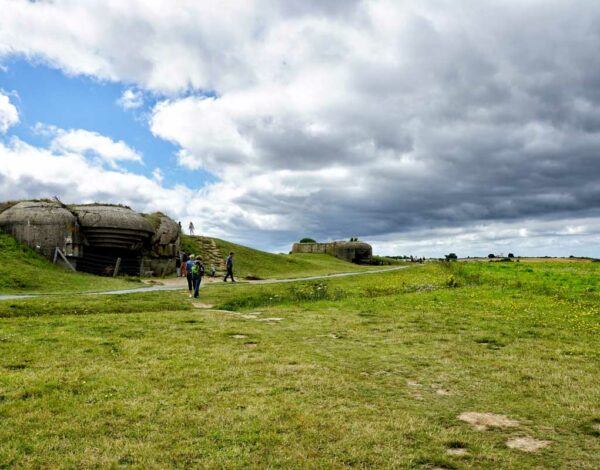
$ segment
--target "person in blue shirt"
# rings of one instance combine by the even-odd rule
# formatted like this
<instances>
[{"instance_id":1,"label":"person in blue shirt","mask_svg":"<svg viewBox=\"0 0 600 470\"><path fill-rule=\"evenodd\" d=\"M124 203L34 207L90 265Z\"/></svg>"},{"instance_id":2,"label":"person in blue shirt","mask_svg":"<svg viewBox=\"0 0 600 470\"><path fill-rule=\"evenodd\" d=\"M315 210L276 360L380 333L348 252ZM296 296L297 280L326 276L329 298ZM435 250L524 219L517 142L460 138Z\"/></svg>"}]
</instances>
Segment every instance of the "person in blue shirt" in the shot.
<instances>
[{"instance_id":1,"label":"person in blue shirt","mask_svg":"<svg viewBox=\"0 0 600 470\"><path fill-rule=\"evenodd\" d=\"M195 257L192 253L186 263L186 275L188 284L189 294L190 299L192 297L193 287L193 283L192 268L194 263L194 259Z\"/></svg>"},{"instance_id":2,"label":"person in blue shirt","mask_svg":"<svg viewBox=\"0 0 600 470\"><path fill-rule=\"evenodd\" d=\"M226 266L227 272L223 282L227 282L228 277L230 277L232 282L236 282L233 275L233 259L234 253L230 251L229 255L226 260Z\"/></svg>"}]
</instances>

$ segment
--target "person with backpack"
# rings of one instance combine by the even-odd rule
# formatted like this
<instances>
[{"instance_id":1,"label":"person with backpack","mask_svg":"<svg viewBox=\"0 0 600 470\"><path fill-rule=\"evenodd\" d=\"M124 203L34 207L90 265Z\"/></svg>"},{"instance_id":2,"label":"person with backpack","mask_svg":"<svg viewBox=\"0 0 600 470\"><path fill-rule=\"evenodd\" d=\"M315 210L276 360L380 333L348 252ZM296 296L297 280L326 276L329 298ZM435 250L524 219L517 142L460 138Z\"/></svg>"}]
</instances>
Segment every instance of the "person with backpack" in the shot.
<instances>
[{"instance_id":1,"label":"person with backpack","mask_svg":"<svg viewBox=\"0 0 600 470\"><path fill-rule=\"evenodd\" d=\"M196 257L192 254L189 258L187 262L185 263L186 267L186 276L188 285L189 295L190 299L192 297L193 285L193 279L192 270L194 263L194 257Z\"/></svg>"},{"instance_id":2,"label":"person with backpack","mask_svg":"<svg viewBox=\"0 0 600 470\"><path fill-rule=\"evenodd\" d=\"M231 277L231 281L234 283L236 282L233 276L233 259L234 253L230 252L228 257L226 259L226 266L227 272L223 282L227 282L228 277Z\"/></svg>"},{"instance_id":3,"label":"person with backpack","mask_svg":"<svg viewBox=\"0 0 600 470\"><path fill-rule=\"evenodd\" d=\"M194 294L194 298L199 298L199 290L201 282L205 272L205 269L201 257L198 257L194 263L191 269L193 280Z\"/></svg>"}]
</instances>

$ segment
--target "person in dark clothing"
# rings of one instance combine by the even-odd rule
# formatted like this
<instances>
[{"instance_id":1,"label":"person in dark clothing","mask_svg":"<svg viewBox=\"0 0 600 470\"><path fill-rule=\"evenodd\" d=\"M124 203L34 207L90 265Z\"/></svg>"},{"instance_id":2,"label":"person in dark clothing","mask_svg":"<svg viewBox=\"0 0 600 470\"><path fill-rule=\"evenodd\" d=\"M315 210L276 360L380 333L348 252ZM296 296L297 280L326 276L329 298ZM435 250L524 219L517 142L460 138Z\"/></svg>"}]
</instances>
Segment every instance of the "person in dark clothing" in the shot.
<instances>
[{"instance_id":1,"label":"person in dark clothing","mask_svg":"<svg viewBox=\"0 0 600 470\"><path fill-rule=\"evenodd\" d=\"M202 257L197 257L191 269L192 273L194 293L194 298L199 298L199 290L202 279L204 275L205 270L202 261Z\"/></svg>"},{"instance_id":2,"label":"person in dark clothing","mask_svg":"<svg viewBox=\"0 0 600 470\"><path fill-rule=\"evenodd\" d=\"M178 278L179 277L181 276L181 260L180 256L177 256L175 259L176 274Z\"/></svg>"},{"instance_id":3,"label":"person in dark clothing","mask_svg":"<svg viewBox=\"0 0 600 470\"><path fill-rule=\"evenodd\" d=\"M236 282L233 275L233 259L234 253L230 251L229 255L226 260L226 266L227 272L223 282L227 282L228 277L230 277L232 282Z\"/></svg>"}]
</instances>

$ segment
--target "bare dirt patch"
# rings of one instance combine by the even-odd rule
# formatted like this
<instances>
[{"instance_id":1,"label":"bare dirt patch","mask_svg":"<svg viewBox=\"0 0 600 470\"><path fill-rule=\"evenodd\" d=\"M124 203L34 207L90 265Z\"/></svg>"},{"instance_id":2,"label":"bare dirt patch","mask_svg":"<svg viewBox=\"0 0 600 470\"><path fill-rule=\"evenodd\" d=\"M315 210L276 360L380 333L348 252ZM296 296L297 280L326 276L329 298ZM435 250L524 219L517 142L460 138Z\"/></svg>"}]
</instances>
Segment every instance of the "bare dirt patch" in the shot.
<instances>
[{"instance_id":1,"label":"bare dirt patch","mask_svg":"<svg viewBox=\"0 0 600 470\"><path fill-rule=\"evenodd\" d=\"M214 307L212 304L210 304L199 302L194 302L192 303L193 307L203 309L210 309Z\"/></svg>"},{"instance_id":2,"label":"bare dirt patch","mask_svg":"<svg viewBox=\"0 0 600 470\"><path fill-rule=\"evenodd\" d=\"M437 395L443 396L447 396L451 395L450 391L445 389L437 389L436 392Z\"/></svg>"},{"instance_id":3,"label":"bare dirt patch","mask_svg":"<svg viewBox=\"0 0 600 470\"><path fill-rule=\"evenodd\" d=\"M248 342L244 343L244 346L249 348L253 348L257 347L257 343L253 342Z\"/></svg>"},{"instance_id":4,"label":"bare dirt patch","mask_svg":"<svg viewBox=\"0 0 600 470\"><path fill-rule=\"evenodd\" d=\"M600 431L600 423L596 423L592 425L592 429L599 431Z\"/></svg>"},{"instance_id":5,"label":"bare dirt patch","mask_svg":"<svg viewBox=\"0 0 600 470\"><path fill-rule=\"evenodd\" d=\"M536 439L529 437L510 438L506 443L507 447L520 450L526 452L535 452L550 445L550 441Z\"/></svg>"},{"instance_id":6,"label":"bare dirt patch","mask_svg":"<svg viewBox=\"0 0 600 470\"><path fill-rule=\"evenodd\" d=\"M247 338L247 335L241 334L235 334L231 335L232 338L237 339L243 339Z\"/></svg>"},{"instance_id":7,"label":"bare dirt patch","mask_svg":"<svg viewBox=\"0 0 600 470\"><path fill-rule=\"evenodd\" d=\"M448 455L457 456L465 456L469 454L468 449L464 448L450 448L446 451Z\"/></svg>"},{"instance_id":8,"label":"bare dirt patch","mask_svg":"<svg viewBox=\"0 0 600 470\"><path fill-rule=\"evenodd\" d=\"M457 418L472 425L478 430L483 431L491 427L495 427L506 428L519 426L519 422L504 415L490 413L468 412L464 412Z\"/></svg>"},{"instance_id":9,"label":"bare dirt patch","mask_svg":"<svg viewBox=\"0 0 600 470\"><path fill-rule=\"evenodd\" d=\"M256 321L269 322L276 322L284 320L282 319L284 318L274 317L269 317L267 318L256 318Z\"/></svg>"}]
</instances>

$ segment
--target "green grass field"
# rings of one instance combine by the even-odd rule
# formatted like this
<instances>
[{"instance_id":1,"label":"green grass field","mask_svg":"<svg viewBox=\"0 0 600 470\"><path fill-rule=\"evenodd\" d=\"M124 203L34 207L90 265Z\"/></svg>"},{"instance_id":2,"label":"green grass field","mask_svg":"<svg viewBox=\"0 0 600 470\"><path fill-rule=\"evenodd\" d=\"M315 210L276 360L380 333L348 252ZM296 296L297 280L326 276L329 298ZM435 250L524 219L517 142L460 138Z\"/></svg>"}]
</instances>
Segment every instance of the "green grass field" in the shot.
<instances>
[{"instance_id":1,"label":"green grass field","mask_svg":"<svg viewBox=\"0 0 600 470\"><path fill-rule=\"evenodd\" d=\"M434 263L394 272L311 282L269 285L211 285L202 290L202 302L214 304L214 309L197 308L183 292L162 292L113 297L59 297L0 302L0 468L396 468L497 469L552 468L595 469L600 467L600 284L600 263L520 263ZM515 438L530 438L546 447L530 452L506 446ZM458 418L466 412L493 413L480 429Z\"/></svg>"},{"instance_id":2,"label":"green grass field","mask_svg":"<svg viewBox=\"0 0 600 470\"><path fill-rule=\"evenodd\" d=\"M0 294L9 293L57 293L80 292L95 292L131 288L141 284L138 278L117 278L101 277L83 273L74 273L60 266L56 266L40 255L6 234L0 232Z\"/></svg>"}]
</instances>

